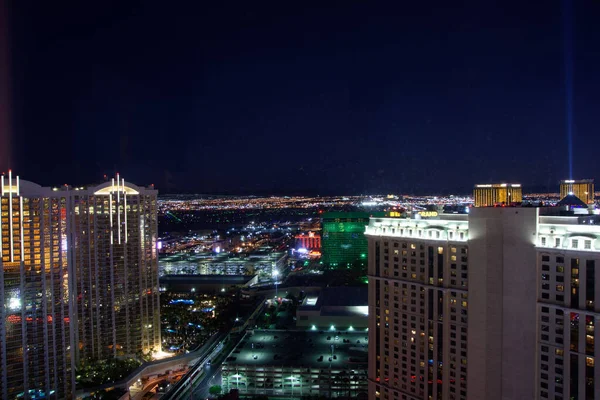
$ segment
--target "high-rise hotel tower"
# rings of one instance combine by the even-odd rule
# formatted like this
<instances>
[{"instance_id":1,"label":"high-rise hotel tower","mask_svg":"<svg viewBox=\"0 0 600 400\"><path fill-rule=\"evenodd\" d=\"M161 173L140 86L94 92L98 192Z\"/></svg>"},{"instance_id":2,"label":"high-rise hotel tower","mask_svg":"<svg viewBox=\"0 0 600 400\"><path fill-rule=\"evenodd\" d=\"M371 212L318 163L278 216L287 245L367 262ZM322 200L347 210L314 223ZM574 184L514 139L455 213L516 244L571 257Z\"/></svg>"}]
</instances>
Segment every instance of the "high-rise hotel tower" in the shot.
<instances>
[{"instance_id":1,"label":"high-rise hotel tower","mask_svg":"<svg viewBox=\"0 0 600 400\"><path fill-rule=\"evenodd\" d=\"M0 176L0 298L2 305L0 312L0 398L5 399L47 397L69 398L75 387L73 342L74 337L73 322L74 317L72 285L70 279L71 266L68 242L70 231L68 215L70 198L68 191L54 191L26 181L21 181L9 172L8 177Z\"/></svg>"},{"instance_id":2,"label":"high-rise hotel tower","mask_svg":"<svg viewBox=\"0 0 600 400\"><path fill-rule=\"evenodd\" d=\"M498 184L476 184L473 191L474 195L474 207L489 207L497 205L509 205L512 203L520 203L522 200L522 189L520 184L514 184L502 183Z\"/></svg>"},{"instance_id":3,"label":"high-rise hotel tower","mask_svg":"<svg viewBox=\"0 0 600 400\"><path fill-rule=\"evenodd\" d=\"M157 190L139 187L126 182L117 175L117 178L97 186L71 191L72 231L73 289L77 296L74 306L78 324L75 341L78 345L77 362L84 362L89 359L102 359L125 355L139 355L147 352L160 350L160 333L158 271L156 247L157 229Z\"/></svg>"},{"instance_id":4,"label":"high-rise hotel tower","mask_svg":"<svg viewBox=\"0 0 600 400\"><path fill-rule=\"evenodd\" d=\"M560 182L560 200L569 195L574 195L585 203L588 204L593 204L595 199L594 184L594 179L584 179L580 180L564 180Z\"/></svg>"},{"instance_id":5,"label":"high-rise hotel tower","mask_svg":"<svg viewBox=\"0 0 600 400\"><path fill-rule=\"evenodd\" d=\"M0 293L4 306L0 308L0 398L71 398L75 387L75 367L90 360L138 354L160 349L160 331L156 241L157 234L156 191L132 185L119 178L97 186L77 188L68 187L50 188L21 180L10 173L1 177L0 222Z\"/></svg>"},{"instance_id":6,"label":"high-rise hotel tower","mask_svg":"<svg viewBox=\"0 0 600 400\"><path fill-rule=\"evenodd\" d=\"M600 263L600 217L596 215L566 215L558 208L508 207L472 208L469 215L443 214L428 219L372 218L366 230L369 248L369 399L427 400L482 399L490 400L569 399L600 400L600 369L595 367L595 361L600 355L600 346L595 346L600 308L600 284L596 284Z\"/></svg>"}]
</instances>

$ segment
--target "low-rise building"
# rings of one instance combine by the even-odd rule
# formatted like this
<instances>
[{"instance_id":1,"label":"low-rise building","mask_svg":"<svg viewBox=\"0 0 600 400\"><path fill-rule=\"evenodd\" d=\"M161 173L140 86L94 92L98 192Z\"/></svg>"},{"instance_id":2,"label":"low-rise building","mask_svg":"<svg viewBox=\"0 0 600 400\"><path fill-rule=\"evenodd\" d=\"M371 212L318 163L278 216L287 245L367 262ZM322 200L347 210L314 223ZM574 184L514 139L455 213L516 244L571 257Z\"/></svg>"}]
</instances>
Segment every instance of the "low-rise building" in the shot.
<instances>
[{"instance_id":1,"label":"low-rise building","mask_svg":"<svg viewBox=\"0 0 600 400\"><path fill-rule=\"evenodd\" d=\"M285 269L287 265L288 256L286 252L256 251L246 255L232 256L228 253L217 254L213 252L171 254L161 258L159 267L161 276L168 275L186 275L190 274L209 275L257 275L260 282L270 280Z\"/></svg>"},{"instance_id":2,"label":"low-rise building","mask_svg":"<svg viewBox=\"0 0 600 400\"><path fill-rule=\"evenodd\" d=\"M257 276L241 275L166 275L159 278L160 290L164 292L174 292L187 293L194 292L210 294L211 293L217 294L226 292L235 287L247 287L257 283Z\"/></svg>"},{"instance_id":3,"label":"low-rise building","mask_svg":"<svg viewBox=\"0 0 600 400\"><path fill-rule=\"evenodd\" d=\"M308 294L298 308L296 314L296 326L300 328L304 327L315 330L335 330L364 329L368 327L368 286L361 286L359 287L330 287L322 289L320 292Z\"/></svg>"},{"instance_id":4,"label":"low-rise building","mask_svg":"<svg viewBox=\"0 0 600 400\"><path fill-rule=\"evenodd\" d=\"M222 365L223 390L238 389L241 395L259 395L299 398L303 396L351 397L366 398L367 388L367 365L368 339L366 331L336 331L332 332L318 331L281 331L270 330L248 332Z\"/></svg>"},{"instance_id":5,"label":"low-rise building","mask_svg":"<svg viewBox=\"0 0 600 400\"><path fill-rule=\"evenodd\" d=\"M263 252L260 251L249 254L248 256L236 257L222 256L200 262L199 270L202 275L216 275L220 274L229 275L257 275L260 282L270 280L285 268L288 257L287 253L283 252Z\"/></svg>"}]
</instances>

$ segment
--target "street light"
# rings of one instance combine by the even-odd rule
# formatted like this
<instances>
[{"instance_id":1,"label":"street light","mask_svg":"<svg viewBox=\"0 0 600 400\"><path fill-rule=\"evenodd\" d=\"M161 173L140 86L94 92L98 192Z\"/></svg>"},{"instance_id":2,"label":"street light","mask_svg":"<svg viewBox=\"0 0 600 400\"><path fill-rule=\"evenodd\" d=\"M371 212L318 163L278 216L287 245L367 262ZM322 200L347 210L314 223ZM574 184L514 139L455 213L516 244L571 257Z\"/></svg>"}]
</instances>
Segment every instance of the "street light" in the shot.
<instances>
[{"instance_id":1,"label":"street light","mask_svg":"<svg viewBox=\"0 0 600 400\"><path fill-rule=\"evenodd\" d=\"M279 274L278 270L273 270L272 275L272 276L275 280L276 296L275 296L277 299L278 295L278 283L277 278L279 275Z\"/></svg>"}]
</instances>

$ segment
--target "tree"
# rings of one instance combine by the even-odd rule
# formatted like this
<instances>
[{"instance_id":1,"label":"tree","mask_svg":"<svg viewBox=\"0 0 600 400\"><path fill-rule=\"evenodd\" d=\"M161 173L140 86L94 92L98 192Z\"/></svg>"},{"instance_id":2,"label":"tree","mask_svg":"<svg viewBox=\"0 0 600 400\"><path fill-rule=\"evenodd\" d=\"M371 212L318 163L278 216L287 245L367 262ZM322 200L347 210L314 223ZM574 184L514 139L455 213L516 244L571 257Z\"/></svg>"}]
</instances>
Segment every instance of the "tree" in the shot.
<instances>
[{"instance_id":1,"label":"tree","mask_svg":"<svg viewBox=\"0 0 600 400\"><path fill-rule=\"evenodd\" d=\"M219 385L214 385L209 388L209 393L214 396L216 396L220 395L222 391L222 387Z\"/></svg>"},{"instance_id":2,"label":"tree","mask_svg":"<svg viewBox=\"0 0 600 400\"><path fill-rule=\"evenodd\" d=\"M291 293L289 293L286 297L286 299L290 300L292 302L292 306L294 306L298 303L298 299Z\"/></svg>"}]
</instances>

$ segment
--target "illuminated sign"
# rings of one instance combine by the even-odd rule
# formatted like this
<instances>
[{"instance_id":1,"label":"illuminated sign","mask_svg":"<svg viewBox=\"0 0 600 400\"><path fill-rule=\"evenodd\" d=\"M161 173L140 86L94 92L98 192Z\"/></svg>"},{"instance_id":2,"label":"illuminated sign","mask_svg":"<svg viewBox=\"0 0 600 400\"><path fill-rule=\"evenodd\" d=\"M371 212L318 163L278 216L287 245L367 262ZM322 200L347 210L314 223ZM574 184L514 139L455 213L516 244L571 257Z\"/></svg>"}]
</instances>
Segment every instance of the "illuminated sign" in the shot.
<instances>
[{"instance_id":1,"label":"illuminated sign","mask_svg":"<svg viewBox=\"0 0 600 400\"><path fill-rule=\"evenodd\" d=\"M389 217L401 217L401 213L397 211L391 211L393 212L389 212Z\"/></svg>"},{"instance_id":2,"label":"illuminated sign","mask_svg":"<svg viewBox=\"0 0 600 400\"><path fill-rule=\"evenodd\" d=\"M438 216L438 212L436 211L421 211L417 213L422 217L428 218L431 217L436 217Z\"/></svg>"}]
</instances>

